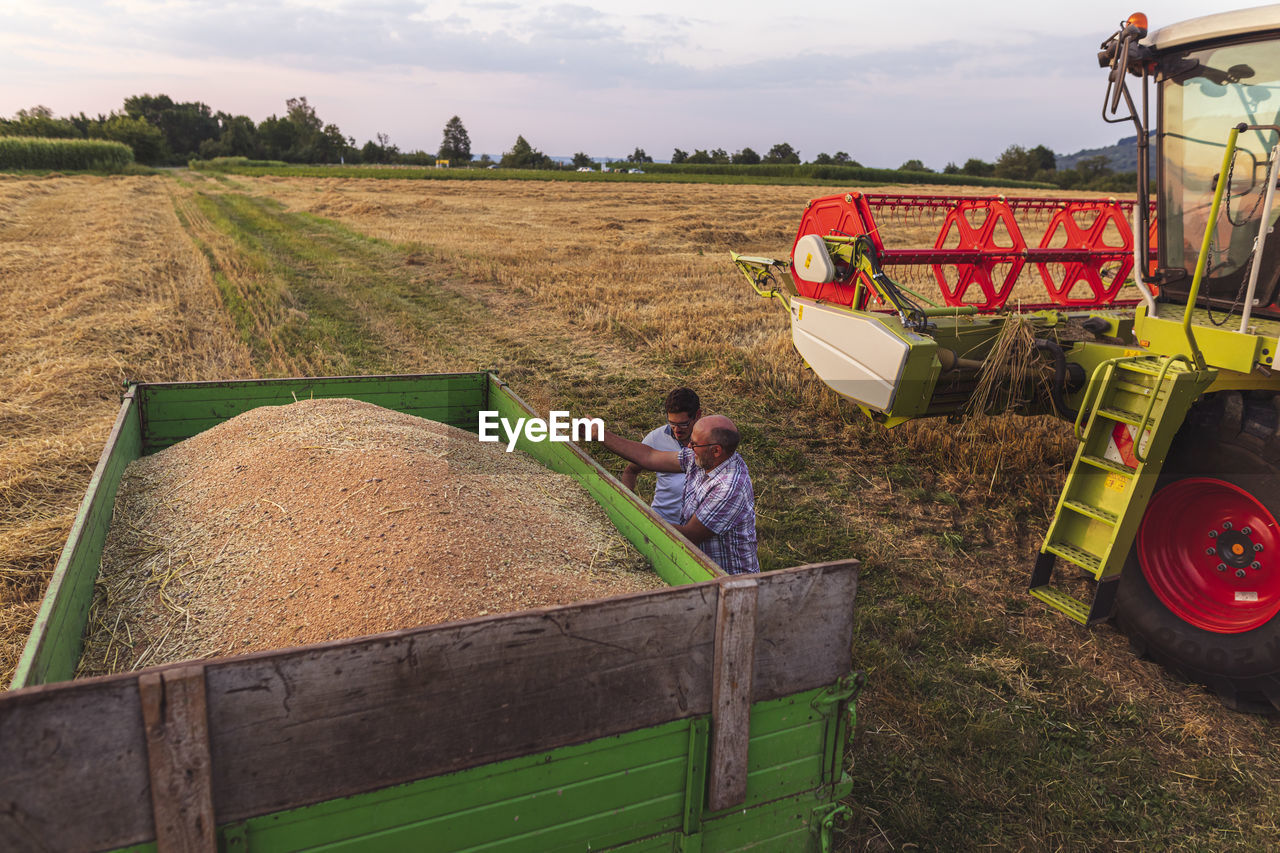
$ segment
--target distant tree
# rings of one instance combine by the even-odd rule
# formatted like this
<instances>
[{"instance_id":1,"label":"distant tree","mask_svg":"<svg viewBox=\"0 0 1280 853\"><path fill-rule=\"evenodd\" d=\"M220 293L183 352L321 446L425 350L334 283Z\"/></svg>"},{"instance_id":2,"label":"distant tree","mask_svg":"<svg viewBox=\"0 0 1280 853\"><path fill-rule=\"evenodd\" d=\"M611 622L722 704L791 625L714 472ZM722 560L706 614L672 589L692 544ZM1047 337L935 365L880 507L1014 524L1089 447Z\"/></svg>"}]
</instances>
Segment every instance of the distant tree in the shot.
<instances>
[{"instance_id":1,"label":"distant tree","mask_svg":"<svg viewBox=\"0 0 1280 853\"><path fill-rule=\"evenodd\" d=\"M653 158L647 155L644 149L637 147L632 154L627 157L627 162L635 164L653 163Z\"/></svg>"},{"instance_id":2,"label":"distant tree","mask_svg":"<svg viewBox=\"0 0 1280 853\"><path fill-rule=\"evenodd\" d=\"M291 98L286 100L287 118L301 132L320 133L323 128L323 122L318 116L314 107L308 104L307 97L303 96L298 98Z\"/></svg>"},{"instance_id":3,"label":"distant tree","mask_svg":"<svg viewBox=\"0 0 1280 853\"><path fill-rule=\"evenodd\" d=\"M83 111L77 115L68 116L57 121L69 122L74 127L76 132L80 137L87 138L91 126L104 123L109 118L105 115L100 114L95 118L88 117ZM4 123L0 121L0 126Z\"/></svg>"},{"instance_id":4,"label":"distant tree","mask_svg":"<svg viewBox=\"0 0 1280 853\"><path fill-rule=\"evenodd\" d=\"M799 164L801 161L799 152L795 151L789 143L782 142L774 145L762 159L762 163L779 164Z\"/></svg>"},{"instance_id":5,"label":"distant tree","mask_svg":"<svg viewBox=\"0 0 1280 853\"><path fill-rule=\"evenodd\" d=\"M1132 187L1136 177L1135 173L1127 173L1123 175L1115 175L1105 155L1097 155L1077 161L1073 168L1041 173L1062 188L1071 189L1110 191Z\"/></svg>"},{"instance_id":6,"label":"distant tree","mask_svg":"<svg viewBox=\"0 0 1280 853\"><path fill-rule=\"evenodd\" d=\"M475 162L482 167L487 167L493 163L491 157L487 153L481 155L479 159Z\"/></svg>"},{"instance_id":7,"label":"distant tree","mask_svg":"<svg viewBox=\"0 0 1280 853\"><path fill-rule=\"evenodd\" d=\"M583 152L578 152L573 155L572 160L572 165L576 168L591 168L594 166L594 162L590 156Z\"/></svg>"},{"instance_id":8,"label":"distant tree","mask_svg":"<svg viewBox=\"0 0 1280 853\"><path fill-rule=\"evenodd\" d=\"M145 119L152 125L162 131L170 160L174 162L184 162L196 154L205 141L219 139L222 131L220 122L209 106L201 102L175 102L169 96L144 94L125 98L124 111L128 117Z\"/></svg>"},{"instance_id":9,"label":"distant tree","mask_svg":"<svg viewBox=\"0 0 1280 853\"><path fill-rule=\"evenodd\" d=\"M531 146L529 142L519 135L511 150L504 153L499 164L505 168L540 169L551 168L554 164L551 158Z\"/></svg>"},{"instance_id":10,"label":"distant tree","mask_svg":"<svg viewBox=\"0 0 1280 853\"><path fill-rule=\"evenodd\" d=\"M683 162L690 164L709 164L713 162L712 158L705 149L696 149L693 153L684 158Z\"/></svg>"},{"instance_id":11,"label":"distant tree","mask_svg":"<svg viewBox=\"0 0 1280 853\"><path fill-rule=\"evenodd\" d=\"M336 124L326 124L323 129L316 146L318 158L315 162L324 162L329 163L344 162L350 156L354 161L357 155L354 138L345 136Z\"/></svg>"},{"instance_id":12,"label":"distant tree","mask_svg":"<svg viewBox=\"0 0 1280 853\"><path fill-rule=\"evenodd\" d=\"M961 168L963 174L978 176L990 176L994 174L994 165L977 158L968 158Z\"/></svg>"},{"instance_id":13,"label":"distant tree","mask_svg":"<svg viewBox=\"0 0 1280 853\"><path fill-rule=\"evenodd\" d=\"M448 159L452 163L470 163L472 159L470 138L459 116L455 115L446 124L443 131L443 139L437 155L439 159Z\"/></svg>"},{"instance_id":14,"label":"distant tree","mask_svg":"<svg viewBox=\"0 0 1280 853\"><path fill-rule=\"evenodd\" d=\"M673 164L678 164L686 162L689 156L688 153L678 148L675 148L672 153L671 162Z\"/></svg>"},{"instance_id":15,"label":"distant tree","mask_svg":"<svg viewBox=\"0 0 1280 853\"><path fill-rule=\"evenodd\" d=\"M942 174L959 174L961 170L959 166L953 161L949 161L942 170Z\"/></svg>"},{"instance_id":16,"label":"distant tree","mask_svg":"<svg viewBox=\"0 0 1280 853\"><path fill-rule=\"evenodd\" d=\"M55 118L51 109L46 106L39 105L31 108L18 110L12 120L0 120L0 135L40 137L51 138L82 138L85 134L85 129L80 128L70 120Z\"/></svg>"},{"instance_id":17,"label":"distant tree","mask_svg":"<svg viewBox=\"0 0 1280 853\"><path fill-rule=\"evenodd\" d=\"M813 164L818 165L836 165L857 167L861 167L861 164L851 158L847 152L841 151L837 151L833 156L825 153L821 153L814 159Z\"/></svg>"},{"instance_id":18,"label":"distant tree","mask_svg":"<svg viewBox=\"0 0 1280 853\"><path fill-rule=\"evenodd\" d=\"M270 116L257 127L261 153L266 158L305 163L336 162L350 154L358 156L353 140L345 139L337 125L325 125L305 97L287 99L287 113L285 117Z\"/></svg>"},{"instance_id":19,"label":"distant tree","mask_svg":"<svg viewBox=\"0 0 1280 853\"><path fill-rule=\"evenodd\" d=\"M921 160L917 159L910 159L902 164L897 170L902 171L931 172L931 170L925 166Z\"/></svg>"},{"instance_id":20,"label":"distant tree","mask_svg":"<svg viewBox=\"0 0 1280 853\"><path fill-rule=\"evenodd\" d=\"M124 114L131 118L144 119L163 133L169 160L179 164L195 156L205 142L219 139L223 130L219 118L208 106L199 101L175 101L167 95L134 95L124 100Z\"/></svg>"},{"instance_id":21,"label":"distant tree","mask_svg":"<svg viewBox=\"0 0 1280 853\"><path fill-rule=\"evenodd\" d=\"M436 160L438 159L435 152L429 152L420 150L416 150L405 152L401 151L397 148L394 157L394 162L398 164L424 166L434 166Z\"/></svg>"},{"instance_id":22,"label":"distant tree","mask_svg":"<svg viewBox=\"0 0 1280 853\"><path fill-rule=\"evenodd\" d=\"M1011 144L1000 156L994 164L994 174L999 177L1017 180L1030 180L1036 178L1042 172L1053 172L1055 164L1055 158L1052 152L1043 145L1029 151L1021 146Z\"/></svg>"},{"instance_id":23,"label":"distant tree","mask_svg":"<svg viewBox=\"0 0 1280 853\"><path fill-rule=\"evenodd\" d=\"M299 129L287 118L282 118L272 115L258 125L257 132L261 152L264 158L281 160L292 159L291 153L297 144L300 134Z\"/></svg>"},{"instance_id":24,"label":"distant tree","mask_svg":"<svg viewBox=\"0 0 1280 853\"><path fill-rule=\"evenodd\" d=\"M1034 171L1038 172L1043 171L1056 171L1056 156L1052 150L1043 145L1038 145L1028 152Z\"/></svg>"},{"instance_id":25,"label":"distant tree","mask_svg":"<svg viewBox=\"0 0 1280 853\"><path fill-rule=\"evenodd\" d=\"M125 143L133 150L135 160L140 163L152 165L162 163L167 155L167 149L163 133L144 119L131 117L124 115L113 115L103 123L90 128L90 137Z\"/></svg>"},{"instance_id":26,"label":"distant tree","mask_svg":"<svg viewBox=\"0 0 1280 853\"><path fill-rule=\"evenodd\" d=\"M761 163L761 158L759 154L749 147L745 147L741 150L733 154L731 159L733 164L754 165Z\"/></svg>"},{"instance_id":27,"label":"distant tree","mask_svg":"<svg viewBox=\"0 0 1280 853\"><path fill-rule=\"evenodd\" d=\"M376 136L376 142L370 139L360 150L360 161L366 163L390 164L400 162L401 157L399 148L391 143L389 137L386 133L378 132Z\"/></svg>"},{"instance_id":28,"label":"distant tree","mask_svg":"<svg viewBox=\"0 0 1280 853\"><path fill-rule=\"evenodd\" d=\"M1098 155L1083 159L1076 163L1075 170L1080 173L1083 179L1087 182L1112 175L1113 171L1108 160L1105 155Z\"/></svg>"},{"instance_id":29,"label":"distant tree","mask_svg":"<svg viewBox=\"0 0 1280 853\"><path fill-rule=\"evenodd\" d=\"M728 164L732 161L727 151L721 148L710 150L709 156L712 163L719 164Z\"/></svg>"},{"instance_id":30,"label":"distant tree","mask_svg":"<svg viewBox=\"0 0 1280 853\"><path fill-rule=\"evenodd\" d=\"M219 138L205 140L200 143L198 151L200 157L207 159L219 156L235 156L256 157L259 152L256 124L247 116L233 116L219 112L217 116L221 130Z\"/></svg>"}]
</instances>

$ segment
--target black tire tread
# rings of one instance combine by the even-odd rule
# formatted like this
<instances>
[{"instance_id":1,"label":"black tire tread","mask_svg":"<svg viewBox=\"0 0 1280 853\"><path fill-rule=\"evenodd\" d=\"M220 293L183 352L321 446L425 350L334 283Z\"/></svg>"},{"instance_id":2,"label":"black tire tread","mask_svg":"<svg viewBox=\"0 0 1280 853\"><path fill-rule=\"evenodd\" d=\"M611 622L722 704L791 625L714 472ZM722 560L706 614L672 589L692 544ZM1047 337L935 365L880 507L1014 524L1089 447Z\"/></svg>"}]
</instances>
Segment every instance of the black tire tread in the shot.
<instances>
[{"instance_id":1,"label":"black tire tread","mask_svg":"<svg viewBox=\"0 0 1280 853\"><path fill-rule=\"evenodd\" d=\"M1120 579L1114 620L1139 655L1159 663L1175 677L1207 686L1229 707L1239 711L1263 714L1280 714L1280 615L1251 631L1239 634L1215 634L1188 624L1166 608L1152 592L1138 564L1136 541ZM1212 472L1229 480L1232 467L1244 468L1257 484L1260 470L1268 483L1267 495L1254 487L1249 490L1274 513L1280 516L1280 396L1219 392L1195 404L1175 438L1156 489L1181 478Z\"/></svg>"}]
</instances>

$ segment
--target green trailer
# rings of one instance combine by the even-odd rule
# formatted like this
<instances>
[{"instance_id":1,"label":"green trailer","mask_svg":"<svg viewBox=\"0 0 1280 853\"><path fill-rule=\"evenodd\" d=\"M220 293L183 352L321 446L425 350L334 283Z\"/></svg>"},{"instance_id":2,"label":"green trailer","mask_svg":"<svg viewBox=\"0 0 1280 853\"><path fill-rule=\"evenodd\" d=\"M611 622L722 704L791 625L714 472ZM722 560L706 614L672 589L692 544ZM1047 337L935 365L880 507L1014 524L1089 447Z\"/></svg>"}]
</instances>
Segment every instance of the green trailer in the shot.
<instances>
[{"instance_id":1,"label":"green trailer","mask_svg":"<svg viewBox=\"0 0 1280 853\"><path fill-rule=\"evenodd\" d=\"M521 442L519 449L581 483L669 585L669 589L261 653L159 666L136 672L72 681L119 478L129 463L258 406L325 397L354 398L475 431L480 410L530 417L534 412L491 373L131 384L62 555L11 687L0 699L0 844L5 850L466 850L789 851L829 849L851 788L844 757L857 683L851 664L856 562L809 565L746 577L725 575L574 444Z\"/></svg>"}]
</instances>

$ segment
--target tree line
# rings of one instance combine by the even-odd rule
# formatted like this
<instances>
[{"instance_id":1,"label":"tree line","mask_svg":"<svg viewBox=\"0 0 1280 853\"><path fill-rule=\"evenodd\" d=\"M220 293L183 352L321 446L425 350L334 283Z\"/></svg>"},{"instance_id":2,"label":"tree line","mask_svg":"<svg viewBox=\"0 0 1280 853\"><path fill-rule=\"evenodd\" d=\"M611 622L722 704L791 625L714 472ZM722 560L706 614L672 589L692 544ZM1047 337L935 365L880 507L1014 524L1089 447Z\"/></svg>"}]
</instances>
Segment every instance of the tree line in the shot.
<instances>
[{"instance_id":1,"label":"tree line","mask_svg":"<svg viewBox=\"0 0 1280 853\"><path fill-rule=\"evenodd\" d=\"M596 160L580 150L566 165L538 150L521 134L497 162L486 155L474 159L468 132L459 116L454 116L444 125L440 147L434 152L401 150L382 132L358 148L354 137L346 136L336 124L324 122L305 97L287 99L284 113L255 122L247 116L216 111L202 102L175 102L170 96L145 94L125 98L122 110L109 115L56 117L45 105L22 110L10 119L0 118L0 136L95 139L121 142L132 149L137 162L147 165L178 165L197 158L239 157L295 163L352 163L434 165L437 160L448 160L453 165L497 166L523 169L596 168ZM1135 173L1114 173L1104 156L1087 158L1070 169L1057 169L1055 152L1042 144L1029 149L1012 144L991 162L972 157L960 165L950 161L940 173L1048 183L1067 189L1122 191L1133 188ZM674 148L670 162L676 165L802 165L801 153L788 143L780 141L762 155L747 146L731 154L723 148L685 150ZM809 164L862 167L846 152L819 153ZM639 146L618 165L638 166L655 161ZM919 159L908 159L898 169L905 172L932 173Z\"/></svg>"},{"instance_id":2,"label":"tree line","mask_svg":"<svg viewBox=\"0 0 1280 853\"><path fill-rule=\"evenodd\" d=\"M460 119L455 116L446 124L441 148L438 152L402 151L382 133L358 148L354 138L345 135L337 125L323 121L305 97L287 99L284 113L256 122L248 116L216 112L203 102L177 102L166 95L143 94L126 98L120 111L94 117L85 114L57 117L46 105L19 110L11 119L0 118L0 136L106 140L121 142L133 149L135 161L147 165L180 165L197 158L240 157L296 163L362 163L432 165L438 158L471 162L470 143Z\"/></svg>"}]
</instances>

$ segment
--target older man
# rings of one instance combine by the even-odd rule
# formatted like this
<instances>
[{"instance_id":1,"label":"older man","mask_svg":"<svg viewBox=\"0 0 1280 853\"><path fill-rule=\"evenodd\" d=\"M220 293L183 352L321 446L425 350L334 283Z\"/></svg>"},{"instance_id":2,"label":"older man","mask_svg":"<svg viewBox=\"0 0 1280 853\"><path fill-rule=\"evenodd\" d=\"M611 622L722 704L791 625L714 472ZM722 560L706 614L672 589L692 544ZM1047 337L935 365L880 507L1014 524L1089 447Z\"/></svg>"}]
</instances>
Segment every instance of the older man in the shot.
<instances>
[{"instance_id":1,"label":"older man","mask_svg":"<svg viewBox=\"0 0 1280 853\"><path fill-rule=\"evenodd\" d=\"M680 523L675 528L701 549L727 573L736 574L760 571L756 543L754 493L746 463L736 451L740 440L739 432L731 420L723 415L704 416L695 423L689 443L678 451L661 451L606 431L603 442L609 450L647 470L685 474Z\"/></svg>"}]
</instances>

